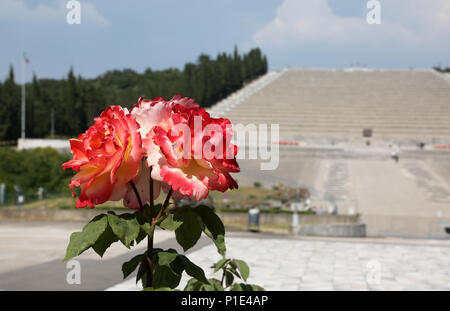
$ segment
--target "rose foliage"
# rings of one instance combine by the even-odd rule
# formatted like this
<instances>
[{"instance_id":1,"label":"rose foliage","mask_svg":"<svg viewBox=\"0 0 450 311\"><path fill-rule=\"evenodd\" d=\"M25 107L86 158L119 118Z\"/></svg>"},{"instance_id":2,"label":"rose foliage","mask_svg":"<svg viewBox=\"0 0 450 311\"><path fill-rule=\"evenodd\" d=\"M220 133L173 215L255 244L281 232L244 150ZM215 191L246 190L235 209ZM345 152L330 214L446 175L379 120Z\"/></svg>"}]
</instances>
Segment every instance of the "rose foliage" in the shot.
<instances>
[{"instance_id":1,"label":"rose foliage","mask_svg":"<svg viewBox=\"0 0 450 311\"><path fill-rule=\"evenodd\" d=\"M124 279L137 270L136 282L140 281L145 290L172 290L178 288L183 272L191 277L184 290L263 290L258 286L245 283L249 275L249 267L243 260L226 258L225 231L223 223L212 207L196 202L207 198L210 191L228 191L239 186L230 174L240 172L236 158L238 148L230 142L233 134L230 121L223 118L213 118L193 100L177 95L169 101L159 97L152 100L140 98L131 111L119 106L111 106L102 113L88 130L70 141L73 158L62 165L64 169L69 168L76 172L69 185L75 198L78 194L76 208L93 207L104 202L121 200L129 212L100 214L93 219L79 232L72 233L64 260L68 260L91 248L101 257L113 243L119 242L129 249L147 239L147 250L124 263L122 269ZM184 251L192 249L203 234L213 240L221 259L213 265L214 272L222 272L220 279L206 278L204 271L185 256L174 249L162 249L154 246L153 239L156 227L166 230L174 231L176 240ZM174 202L182 199L195 204L180 206Z\"/></svg>"}]
</instances>

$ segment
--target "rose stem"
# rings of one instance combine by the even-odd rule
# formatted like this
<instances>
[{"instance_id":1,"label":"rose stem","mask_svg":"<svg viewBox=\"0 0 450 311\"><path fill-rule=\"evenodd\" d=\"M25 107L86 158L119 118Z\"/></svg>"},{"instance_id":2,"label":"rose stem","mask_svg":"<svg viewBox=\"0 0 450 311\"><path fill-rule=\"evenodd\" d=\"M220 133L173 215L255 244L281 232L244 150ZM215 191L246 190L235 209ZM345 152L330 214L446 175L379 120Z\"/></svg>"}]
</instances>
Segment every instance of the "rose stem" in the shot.
<instances>
[{"instance_id":1,"label":"rose stem","mask_svg":"<svg viewBox=\"0 0 450 311\"><path fill-rule=\"evenodd\" d=\"M149 235L148 234L147 243L147 256L148 268L146 278L146 283L144 287L152 287L153 276L152 275L152 261L153 243L153 237Z\"/></svg>"},{"instance_id":2,"label":"rose stem","mask_svg":"<svg viewBox=\"0 0 450 311\"><path fill-rule=\"evenodd\" d=\"M151 212L153 211L154 203L153 194L154 196L153 185L153 180L151 176L152 170L152 166L150 166L149 169L149 182L150 190L149 188L150 200L150 204Z\"/></svg>"},{"instance_id":3,"label":"rose stem","mask_svg":"<svg viewBox=\"0 0 450 311\"><path fill-rule=\"evenodd\" d=\"M164 211L167 207L169 203L170 198L173 192L173 190L171 187L164 202L163 207L163 209Z\"/></svg>"},{"instance_id":4,"label":"rose stem","mask_svg":"<svg viewBox=\"0 0 450 311\"><path fill-rule=\"evenodd\" d=\"M169 203L170 198L173 192L173 189L171 188L168 193L163 205L160 209L157 216L153 219L153 224L157 222L160 217L167 207Z\"/></svg>"},{"instance_id":5,"label":"rose stem","mask_svg":"<svg viewBox=\"0 0 450 311\"><path fill-rule=\"evenodd\" d=\"M223 284L225 276L226 271L224 267L223 270L223 274L221 280L221 285L223 288Z\"/></svg>"},{"instance_id":6,"label":"rose stem","mask_svg":"<svg viewBox=\"0 0 450 311\"><path fill-rule=\"evenodd\" d=\"M149 270L147 274L146 282L145 286L143 283L143 287L151 287L152 285L152 265L151 260L152 259L146 258L149 263ZM143 212L144 208L140 197L136 187L132 180L129 182L137 198L140 207L140 211ZM151 258L152 244L152 240L149 235L148 238L148 254Z\"/></svg>"},{"instance_id":7,"label":"rose stem","mask_svg":"<svg viewBox=\"0 0 450 311\"><path fill-rule=\"evenodd\" d=\"M147 262L150 264L148 265L149 271L147 272L146 285L148 287L152 287L152 263L151 258L153 250L153 238L155 227L153 227L152 230L152 236L148 235L147 255L148 253ZM152 220L152 225L156 223L156 222L160 217L163 211L165 210L169 203L169 201L173 191L172 188L169 191L167 196L164 202L164 204L161 208L156 218ZM150 175L150 181L152 184L152 179Z\"/></svg>"},{"instance_id":8,"label":"rose stem","mask_svg":"<svg viewBox=\"0 0 450 311\"><path fill-rule=\"evenodd\" d=\"M147 242L147 255L148 269L146 279L146 286L148 287L152 287L153 276L152 275L152 263L153 241L153 237L154 231L152 231L152 236L148 235ZM152 165L149 168L149 183L150 209L149 214L150 221L150 225L152 225L153 217L154 202L153 197L153 180L151 176L152 169Z\"/></svg>"},{"instance_id":9,"label":"rose stem","mask_svg":"<svg viewBox=\"0 0 450 311\"><path fill-rule=\"evenodd\" d=\"M137 189L133 181L131 181L129 182L137 198L140 208L141 211L143 211L143 205Z\"/></svg>"}]
</instances>

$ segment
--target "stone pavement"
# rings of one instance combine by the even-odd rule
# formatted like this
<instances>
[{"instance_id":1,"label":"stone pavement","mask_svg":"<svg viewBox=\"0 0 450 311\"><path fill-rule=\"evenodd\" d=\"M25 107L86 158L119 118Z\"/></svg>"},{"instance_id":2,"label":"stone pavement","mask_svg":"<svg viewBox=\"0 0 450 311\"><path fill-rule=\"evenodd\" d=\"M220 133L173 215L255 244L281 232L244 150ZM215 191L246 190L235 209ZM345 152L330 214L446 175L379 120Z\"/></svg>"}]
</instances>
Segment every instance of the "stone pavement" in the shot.
<instances>
[{"instance_id":1,"label":"stone pavement","mask_svg":"<svg viewBox=\"0 0 450 311\"><path fill-rule=\"evenodd\" d=\"M138 254L144 252L145 242L135 247L131 251L119 243L114 243L101 259L94 251L90 250L75 258L80 264L81 269L80 274L81 284L68 284L66 277L72 268L62 261L72 231L79 231L86 224L79 222L53 222L5 220L0 222L0 290L101 290L119 283L122 279L121 264ZM155 241L162 248L178 247L172 232L158 230ZM198 243L200 247L211 241L206 237Z\"/></svg>"},{"instance_id":2,"label":"stone pavement","mask_svg":"<svg viewBox=\"0 0 450 311\"><path fill-rule=\"evenodd\" d=\"M9 272L33 266L54 260L60 261L64 258L66 249L72 232L81 230L86 223L84 222L72 222L68 221L60 222L32 221L2 220L0 223L0 275ZM110 259L128 253L128 249L118 243L114 243L108 250L102 259ZM82 259L91 259L95 260L99 258L97 254L92 250L88 250L78 257ZM172 237L173 234L160 230L156 236L157 242L161 242Z\"/></svg>"},{"instance_id":3,"label":"stone pavement","mask_svg":"<svg viewBox=\"0 0 450 311\"><path fill-rule=\"evenodd\" d=\"M248 282L260 285L269 290L286 290L290 291L305 290L450 290L450 241L383 239L321 239L313 238L303 239L286 237L240 234L232 234L227 237L228 257L246 260L250 267L250 276ZM208 245L189 254L189 258L208 272L212 272L209 266L220 258L213 245ZM111 287L107 290L137 290L140 288L134 284L134 278ZM183 277L179 289L183 288L188 278ZM221 275L217 273L215 277L220 279Z\"/></svg>"}]
</instances>

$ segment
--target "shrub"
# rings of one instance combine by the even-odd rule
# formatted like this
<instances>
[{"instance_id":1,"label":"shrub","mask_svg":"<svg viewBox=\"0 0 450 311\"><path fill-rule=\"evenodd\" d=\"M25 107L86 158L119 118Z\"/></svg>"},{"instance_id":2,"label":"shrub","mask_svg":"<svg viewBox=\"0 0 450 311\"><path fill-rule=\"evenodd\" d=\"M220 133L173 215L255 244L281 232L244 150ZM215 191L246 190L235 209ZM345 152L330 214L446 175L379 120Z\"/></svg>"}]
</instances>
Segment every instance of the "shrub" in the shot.
<instances>
[{"instance_id":1,"label":"shrub","mask_svg":"<svg viewBox=\"0 0 450 311\"><path fill-rule=\"evenodd\" d=\"M68 153L61 153L51 148L39 148L28 150L17 151L11 148L0 148L0 183L6 183L6 192L14 192L14 185L18 185L26 192L36 192L39 187L43 187L47 193L70 194L67 185L73 173L69 171L62 171L61 164L71 158Z\"/></svg>"},{"instance_id":2,"label":"shrub","mask_svg":"<svg viewBox=\"0 0 450 311\"><path fill-rule=\"evenodd\" d=\"M262 185L260 182L254 182L254 186L255 188L259 188L263 186Z\"/></svg>"}]
</instances>

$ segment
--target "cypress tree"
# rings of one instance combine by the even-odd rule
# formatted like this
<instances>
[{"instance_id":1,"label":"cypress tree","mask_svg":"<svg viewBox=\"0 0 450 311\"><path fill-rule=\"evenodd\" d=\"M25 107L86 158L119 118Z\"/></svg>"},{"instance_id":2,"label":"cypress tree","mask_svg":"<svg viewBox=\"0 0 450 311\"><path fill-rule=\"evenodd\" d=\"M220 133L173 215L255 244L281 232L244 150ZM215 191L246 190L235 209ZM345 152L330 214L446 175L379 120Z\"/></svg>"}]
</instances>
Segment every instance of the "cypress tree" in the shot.
<instances>
[{"instance_id":1,"label":"cypress tree","mask_svg":"<svg viewBox=\"0 0 450 311\"><path fill-rule=\"evenodd\" d=\"M80 75L76 78L72 66L65 79L60 80L52 79L38 79L34 73L32 82L27 87L27 136L36 137L47 137L51 131L51 118L53 109L55 117L55 128L57 136L71 137L85 131L88 126L92 125L94 117L110 105L119 105L130 108L134 105L138 97L152 98L162 96L168 99L177 94L193 98L203 107L208 107L239 89L246 83L267 72L268 68L267 57L263 55L259 48L253 49L244 54L240 54L236 45L232 53L219 53L214 59L202 53L195 63L186 63L183 70L172 69L153 71L148 67L142 74L130 69L118 70L111 70L94 79L83 79ZM0 83L0 140L14 140L20 136L20 86L15 84L13 67L4 83Z\"/></svg>"},{"instance_id":2,"label":"cypress tree","mask_svg":"<svg viewBox=\"0 0 450 311\"><path fill-rule=\"evenodd\" d=\"M10 66L9 74L4 84L3 92L3 96L6 108L5 121L4 125L5 133L5 140L13 140L19 138L20 134L20 109L21 103L20 92L20 88L15 82L14 71L12 66Z\"/></svg>"}]
</instances>

